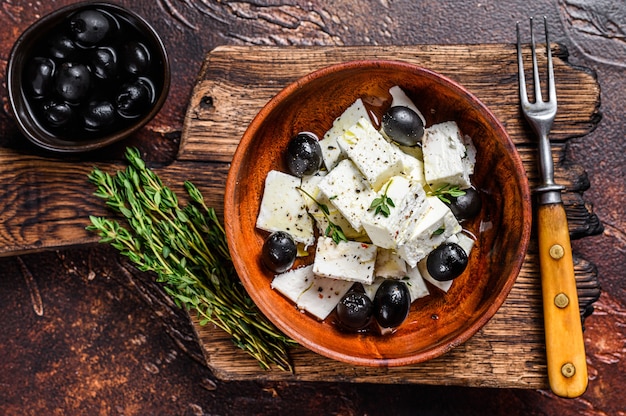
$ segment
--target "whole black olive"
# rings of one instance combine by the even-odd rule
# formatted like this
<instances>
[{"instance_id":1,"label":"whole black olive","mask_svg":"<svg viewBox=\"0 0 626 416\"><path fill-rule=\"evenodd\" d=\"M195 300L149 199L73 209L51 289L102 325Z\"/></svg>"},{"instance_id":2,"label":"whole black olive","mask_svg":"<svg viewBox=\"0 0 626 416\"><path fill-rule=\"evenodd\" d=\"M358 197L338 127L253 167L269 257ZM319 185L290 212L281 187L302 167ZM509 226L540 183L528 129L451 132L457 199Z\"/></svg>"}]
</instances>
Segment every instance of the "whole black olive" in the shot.
<instances>
[{"instance_id":1,"label":"whole black olive","mask_svg":"<svg viewBox=\"0 0 626 416\"><path fill-rule=\"evenodd\" d=\"M481 211L482 203L480 194L475 188L469 188L464 190L465 194L455 197L451 197L448 205L455 216L459 221L474 218Z\"/></svg>"},{"instance_id":2,"label":"whole black olive","mask_svg":"<svg viewBox=\"0 0 626 416\"><path fill-rule=\"evenodd\" d=\"M297 246L290 234L283 231L276 231L269 235L264 242L262 249L262 261L269 269L277 273L281 273L286 271L291 268L295 261L297 254Z\"/></svg>"},{"instance_id":3,"label":"whole black olive","mask_svg":"<svg viewBox=\"0 0 626 416\"><path fill-rule=\"evenodd\" d=\"M52 58L60 60L66 60L70 59L75 52L77 48L75 43L67 36L63 34L54 34L48 41L48 52Z\"/></svg>"},{"instance_id":4,"label":"whole black olive","mask_svg":"<svg viewBox=\"0 0 626 416\"><path fill-rule=\"evenodd\" d=\"M77 103L83 100L88 94L91 84L91 75L89 69L84 64L67 62L61 65L56 76L56 90L59 96L70 103Z\"/></svg>"},{"instance_id":5,"label":"whole black olive","mask_svg":"<svg viewBox=\"0 0 626 416\"><path fill-rule=\"evenodd\" d=\"M101 130L113 124L115 120L115 115L116 113L113 104L107 101L93 101L88 103L83 114L85 127L88 130Z\"/></svg>"},{"instance_id":6,"label":"whole black olive","mask_svg":"<svg viewBox=\"0 0 626 416\"><path fill-rule=\"evenodd\" d=\"M382 125L384 133L392 140L402 145L410 146L414 146L421 142L424 132L424 125L418 114L410 108L403 106L395 106L390 108L382 117Z\"/></svg>"},{"instance_id":7,"label":"whole black olive","mask_svg":"<svg viewBox=\"0 0 626 416\"><path fill-rule=\"evenodd\" d=\"M461 275L466 269L468 262L468 255L462 247L455 243L448 242L442 244L433 250L427 257L427 269L429 273L435 280L442 281L446 281L454 279Z\"/></svg>"},{"instance_id":8,"label":"whole black olive","mask_svg":"<svg viewBox=\"0 0 626 416\"><path fill-rule=\"evenodd\" d=\"M118 112L123 116L127 118L133 118L142 115L148 108L152 102L154 93L151 84L147 82L147 80L141 78L132 82L123 84L116 98L116 104Z\"/></svg>"},{"instance_id":9,"label":"whole black olive","mask_svg":"<svg viewBox=\"0 0 626 416\"><path fill-rule=\"evenodd\" d=\"M311 175L317 172L320 168L323 160L322 153L318 138L313 133L305 132L301 132L291 139L288 145L285 157L288 170L296 177L301 177L305 175Z\"/></svg>"},{"instance_id":10,"label":"whole black olive","mask_svg":"<svg viewBox=\"0 0 626 416\"><path fill-rule=\"evenodd\" d=\"M124 45L122 49L122 54L121 58L123 62L124 68L128 73L135 75L143 74L149 70L151 63L150 51L146 45L137 41L131 41Z\"/></svg>"},{"instance_id":11,"label":"whole black olive","mask_svg":"<svg viewBox=\"0 0 626 416\"><path fill-rule=\"evenodd\" d=\"M104 13L94 9L87 9L78 12L70 18L70 28L76 42L84 46L92 46L97 44L107 37L112 27L112 23Z\"/></svg>"},{"instance_id":12,"label":"whole black olive","mask_svg":"<svg viewBox=\"0 0 626 416\"><path fill-rule=\"evenodd\" d=\"M66 103L62 102L48 101L43 106L43 110L44 118L48 125L54 127L63 127L69 123L73 116L73 109Z\"/></svg>"},{"instance_id":13,"label":"whole black olive","mask_svg":"<svg viewBox=\"0 0 626 416\"><path fill-rule=\"evenodd\" d=\"M90 55L89 64L95 76L104 80L114 79L117 74L117 55L114 49L107 47L97 47Z\"/></svg>"},{"instance_id":14,"label":"whole black olive","mask_svg":"<svg viewBox=\"0 0 626 416\"><path fill-rule=\"evenodd\" d=\"M349 330L358 330L363 328L369 324L374 310L373 304L369 297L362 292L351 290L345 295L344 295L336 307L337 319L342 326Z\"/></svg>"},{"instance_id":15,"label":"whole black olive","mask_svg":"<svg viewBox=\"0 0 626 416\"><path fill-rule=\"evenodd\" d=\"M27 78L30 82L30 88L34 98L38 98L48 95L52 83L55 66L54 61L48 58L40 57L35 57L29 64L27 68Z\"/></svg>"},{"instance_id":16,"label":"whole black olive","mask_svg":"<svg viewBox=\"0 0 626 416\"><path fill-rule=\"evenodd\" d=\"M411 304L410 293L405 283L401 281L389 279L384 281L377 290L374 299L374 315L379 325L384 328L393 328L398 326L407 318Z\"/></svg>"}]
</instances>

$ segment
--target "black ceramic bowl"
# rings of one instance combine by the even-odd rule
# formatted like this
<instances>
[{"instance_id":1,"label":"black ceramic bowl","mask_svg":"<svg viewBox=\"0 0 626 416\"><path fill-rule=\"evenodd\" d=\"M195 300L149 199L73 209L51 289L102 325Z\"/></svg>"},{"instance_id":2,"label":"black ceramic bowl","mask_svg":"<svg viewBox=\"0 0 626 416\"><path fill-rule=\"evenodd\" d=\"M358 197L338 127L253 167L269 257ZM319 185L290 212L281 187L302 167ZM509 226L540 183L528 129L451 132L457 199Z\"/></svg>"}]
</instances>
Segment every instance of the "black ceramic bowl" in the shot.
<instances>
[{"instance_id":1,"label":"black ceramic bowl","mask_svg":"<svg viewBox=\"0 0 626 416\"><path fill-rule=\"evenodd\" d=\"M118 5L99 2L83 2L61 8L41 18L24 31L14 45L9 58L7 70L7 84L10 108L23 134L31 141L44 149L60 152L85 152L101 148L128 137L149 122L161 108L169 92L170 70L166 50L156 31L139 15Z\"/></svg>"}]
</instances>

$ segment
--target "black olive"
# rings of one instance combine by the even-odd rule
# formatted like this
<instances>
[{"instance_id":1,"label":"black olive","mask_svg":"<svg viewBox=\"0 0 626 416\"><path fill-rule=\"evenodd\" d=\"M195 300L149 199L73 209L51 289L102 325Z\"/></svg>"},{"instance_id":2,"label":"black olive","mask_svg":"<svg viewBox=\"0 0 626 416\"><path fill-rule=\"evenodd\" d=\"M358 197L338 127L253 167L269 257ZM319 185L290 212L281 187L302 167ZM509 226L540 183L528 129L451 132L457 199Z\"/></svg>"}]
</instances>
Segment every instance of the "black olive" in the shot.
<instances>
[{"instance_id":1,"label":"black olive","mask_svg":"<svg viewBox=\"0 0 626 416\"><path fill-rule=\"evenodd\" d=\"M107 37L112 27L112 23L106 15L98 10L91 9L87 9L78 12L70 18L70 28L76 42L84 46L92 46L97 44Z\"/></svg>"},{"instance_id":2,"label":"black olive","mask_svg":"<svg viewBox=\"0 0 626 416\"><path fill-rule=\"evenodd\" d=\"M45 120L47 124L53 127L60 127L64 126L69 123L73 116L73 110L67 103L50 101L43 105L43 112Z\"/></svg>"},{"instance_id":3,"label":"black olive","mask_svg":"<svg viewBox=\"0 0 626 416\"><path fill-rule=\"evenodd\" d=\"M480 194L475 188L469 188L464 190L465 194L457 197L451 197L448 205L455 216L459 221L474 218L481 211L482 203Z\"/></svg>"},{"instance_id":4,"label":"black olive","mask_svg":"<svg viewBox=\"0 0 626 416\"><path fill-rule=\"evenodd\" d=\"M388 279L384 281L378 288L374 298L374 315L379 325L384 328L393 328L398 326L407 318L411 304L410 293L405 283L401 281Z\"/></svg>"},{"instance_id":5,"label":"black olive","mask_svg":"<svg viewBox=\"0 0 626 416\"><path fill-rule=\"evenodd\" d=\"M286 162L288 170L296 177L301 177L305 175L311 175L317 172L320 168L323 160L322 153L318 138L313 133L305 132L301 132L291 139L288 145L286 155Z\"/></svg>"},{"instance_id":6,"label":"black olive","mask_svg":"<svg viewBox=\"0 0 626 416\"><path fill-rule=\"evenodd\" d=\"M153 92L151 84L147 82L147 80L141 78L132 82L123 84L116 98L116 104L118 112L123 116L127 118L133 118L142 115L149 107L153 99Z\"/></svg>"},{"instance_id":7,"label":"black olive","mask_svg":"<svg viewBox=\"0 0 626 416\"><path fill-rule=\"evenodd\" d=\"M75 43L67 36L63 34L54 34L48 41L48 52L52 58L60 60L66 60L70 59L75 52L77 48Z\"/></svg>"},{"instance_id":8,"label":"black olive","mask_svg":"<svg viewBox=\"0 0 626 416\"><path fill-rule=\"evenodd\" d=\"M121 58L123 62L124 68L129 74L138 75L145 73L149 68L151 64L151 58L149 49L145 44L135 41L131 41L122 48L122 54Z\"/></svg>"},{"instance_id":9,"label":"black olive","mask_svg":"<svg viewBox=\"0 0 626 416\"><path fill-rule=\"evenodd\" d=\"M297 254L297 246L290 234L283 231L276 231L269 235L264 242L262 249L262 261L269 269L277 273L281 273L286 271L291 268L295 261Z\"/></svg>"},{"instance_id":10,"label":"black olive","mask_svg":"<svg viewBox=\"0 0 626 416\"><path fill-rule=\"evenodd\" d=\"M424 125L418 114L413 110L404 106L395 106L390 108L382 117L382 125L384 133L392 140L402 145L410 146L414 146L421 142L424 132Z\"/></svg>"},{"instance_id":11,"label":"black olive","mask_svg":"<svg viewBox=\"0 0 626 416\"><path fill-rule=\"evenodd\" d=\"M454 279L461 275L466 269L468 262L468 255L462 247L455 243L448 242L442 244L433 250L427 257L427 268L428 272L435 280L442 281L446 281Z\"/></svg>"},{"instance_id":12,"label":"black olive","mask_svg":"<svg viewBox=\"0 0 626 416\"><path fill-rule=\"evenodd\" d=\"M89 64L95 76L105 80L114 79L117 75L117 55L114 49L107 47L97 47L90 55Z\"/></svg>"},{"instance_id":13,"label":"black olive","mask_svg":"<svg viewBox=\"0 0 626 416\"><path fill-rule=\"evenodd\" d=\"M40 57L36 57L28 64L27 74L27 78L30 82L30 87L34 98L39 98L45 96L49 93L50 87L52 84L55 66L54 61L48 58Z\"/></svg>"},{"instance_id":14,"label":"black olive","mask_svg":"<svg viewBox=\"0 0 626 416\"><path fill-rule=\"evenodd\" d=\"M358 330L363 328L368 325L373 314L373 304L369 297L362 292L352 290L342 297L342 298L336 307L337 319L342 326L349 330Z\"/></svg>"},{"instance_id":15,"label":"black olive","mask_svg":"<svg viewBox=\"0 0 626 416\"><path fill-rule=\"evenodd\" d=\"M61 65L56 76L56 90L59 96L70 103L77 103L83 100L88 94L91 84L91 75L89 69L84 64L67 62L62 64Z\"/></svg>"},{"instance_id":16,"label":"black olive","mask_svg":"<svg viewBox=\"0 0 626 416\"><path fill-rule=\"evenodd\" d=\"M83 115L84 119L85 127L88 130L101 130L113 124L115 120L115 108L109 101L94 101L89 103L88 103Z\"/></svg>"}]
</instances>

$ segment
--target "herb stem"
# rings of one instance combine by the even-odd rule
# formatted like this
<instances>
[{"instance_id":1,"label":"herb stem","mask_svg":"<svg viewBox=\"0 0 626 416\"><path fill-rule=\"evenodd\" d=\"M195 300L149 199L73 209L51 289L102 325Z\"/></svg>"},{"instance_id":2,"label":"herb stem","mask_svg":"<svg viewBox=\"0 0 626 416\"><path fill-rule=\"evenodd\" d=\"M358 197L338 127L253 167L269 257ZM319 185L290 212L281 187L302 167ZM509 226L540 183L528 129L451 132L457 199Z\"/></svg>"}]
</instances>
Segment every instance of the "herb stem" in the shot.
<instances>
[{"instance_id":1,"label":"herb stem","mask_svg":"<svg viewBox=\"0 0 626 416\"><path fill-rule=\"evenodd\" d=\"M297 343L284 335L261 313L245 291L237 276L229 253L224 230L214 210L207 206L201 193L190 181L184 183L189 199L187 205L181 206L175 193L165 186L157 174L147 168L136 149L129 148L125 154L129 164L126 169L112 176L96 168L89 174L89 179L96 187L95 195L103 199L107 207L123 217L119 220L92 216L88 229L99 234L103 243L108 243L129 259L142 271L155 273L157 282L163 283L165 292L172 297L177 305L188 310L194 310L202 325L212 323L229 334L234 344L254 357L262 368L267 369L274 365L285 371L293 371L288 349Z\"/></svg>"}]
</instances>

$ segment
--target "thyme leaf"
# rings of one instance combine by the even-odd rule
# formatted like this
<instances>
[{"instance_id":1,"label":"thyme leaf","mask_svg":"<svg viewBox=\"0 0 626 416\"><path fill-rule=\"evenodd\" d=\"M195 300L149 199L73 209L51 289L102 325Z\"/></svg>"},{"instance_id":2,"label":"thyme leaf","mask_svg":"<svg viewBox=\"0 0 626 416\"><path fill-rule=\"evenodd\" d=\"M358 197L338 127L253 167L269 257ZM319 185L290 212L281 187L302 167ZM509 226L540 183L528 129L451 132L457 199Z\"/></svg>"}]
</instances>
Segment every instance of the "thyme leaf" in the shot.
<instances>
[{"instance_id":1,"label":"thyme leaf","mask_svg":"<svg viewBox=\"0 0 626 416\"><path fill-rule=\"evenodd\" d=\"M201 324L212 323L229 334L235 345L254 357L262 368L267 369L274 365L283 370L294 372L287 348L297 344L280 332L257 308L239 281L231 259L226 240L225 232L213 208L207 206L201 193L195 185L187 181L184 185L189 201L185 206L181 205L176 194L168 188L154 172L147 168L136 149L128 148L125 155L129 163L126 169L112 176L95 167L87 177L96 188L95 195L104 200L106 205L119 217L115 219L90 216L91 224L87 229L96 233L101 237L100 242L109 244L125 256L141 270L155 273L157 282L164 283L164 289L179 307L195 311Z\"/></svg>"},{"instance_id":2,"label":"thyme leaf","mask_svg":"<svg viewBox=\"0 0 626 416\"><path fill-rule=\"evenodd\" d=\"M327 205L320 202L306 191L300 187L297 187L297 189L314 202L318 207L323 214L327 221L328 225L325 231L325 236L329 237L337 244L342 241L348 241L341 227L333 222L330 217L330 211ZM332 196L331 200L335 198Z\"/></svg>"},{"instance_id":3,"label":"thyme leaf","mask_svg":"<svg viewBox=\"0 0 626 416\"><path fill-rule=\"evenodd\" d=\"M368 210L374 210L375 215L381 214L385 217L389 217L390 213L390 207L396 207L393 201L390 197L386 196L391 182L390 180L386 185L385 189L382 196L376 197L372 202Z\"/></svg>"},{"instance_id":4,"label":"thyme leaf","mask_svg":"<svg viewBox=\"0 0 626 416\"><path fill-rule=\"evenodd\" d=\"M454 197L454 198L465 195L466 192L457 185L445 184L434 190L432 188L427 192L428 196L436 196L443 202L448 204L452 203L449 197Z\"/></svg>"}]
</instances>

